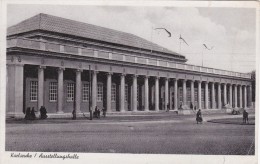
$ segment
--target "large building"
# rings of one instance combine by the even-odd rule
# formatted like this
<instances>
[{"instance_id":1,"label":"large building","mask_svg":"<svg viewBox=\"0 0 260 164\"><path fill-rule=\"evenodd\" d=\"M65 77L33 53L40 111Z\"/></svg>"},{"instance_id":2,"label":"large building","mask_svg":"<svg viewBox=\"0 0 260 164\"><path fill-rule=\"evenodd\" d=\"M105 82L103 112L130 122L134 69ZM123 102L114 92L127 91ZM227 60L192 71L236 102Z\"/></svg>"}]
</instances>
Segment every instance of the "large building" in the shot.
<instances>
[{"instance_id":1,"label":"large building","mask_svg":"<svg viewBox=\"0 0 260 164\"><path fill-rule=\"evenodd\" d=\"M251 108L252 100L251 74L247 74L199 66L184 64L188 60L182 55L174 52L134 35L127 33L58 17L45 14L39 14L8 28L7 35L7 116L23 117L26 108L31 107L38 111L41 106L46 106L48 113L55 115L64 115L72 112L74 108L78 113L87 113L90 107L106 108L108 112L158 112L167 108L174 111L189 112L191 102L195 108L214 110L221 110L224 105L228 104L234 108Z\"/></svg>"}]
</instances>

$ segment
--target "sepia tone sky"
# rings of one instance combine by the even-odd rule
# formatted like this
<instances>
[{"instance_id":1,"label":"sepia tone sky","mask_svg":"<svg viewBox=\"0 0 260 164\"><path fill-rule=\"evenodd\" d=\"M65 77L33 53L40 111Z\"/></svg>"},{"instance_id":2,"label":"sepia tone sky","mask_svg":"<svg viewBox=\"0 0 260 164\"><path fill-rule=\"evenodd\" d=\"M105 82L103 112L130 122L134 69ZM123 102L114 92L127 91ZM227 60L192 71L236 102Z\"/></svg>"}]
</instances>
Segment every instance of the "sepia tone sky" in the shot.
<instances>
[{"instance_id":1,"label":"sepia tone sky","mask_svg":"<svg viewBox=\"0 0 260 164\"><path fill-rule=\"evenodd\" d=\"M53 15L92 24L134 34L174 51L185 55L188 60L187 63L201 66L203 60L203 66L247 73L255 69L256 61L255 57L256 37L256 10L247 8L198 8L176 7L157 7L153 6L147 7L140 6L136 7L124 6L78 6L44 5L8 5L7 12L7 25L8 27L18 23L23 20L31 17L37 14L42 13ZM153 30L159 27L164 27L172 33L172 37L168 37L167 33L162 30ZM213 50L208 50L203 47L203 43L210 47L214 46ZM180 33L189 46L179 40Z\"/></svg>"}]
</instances>

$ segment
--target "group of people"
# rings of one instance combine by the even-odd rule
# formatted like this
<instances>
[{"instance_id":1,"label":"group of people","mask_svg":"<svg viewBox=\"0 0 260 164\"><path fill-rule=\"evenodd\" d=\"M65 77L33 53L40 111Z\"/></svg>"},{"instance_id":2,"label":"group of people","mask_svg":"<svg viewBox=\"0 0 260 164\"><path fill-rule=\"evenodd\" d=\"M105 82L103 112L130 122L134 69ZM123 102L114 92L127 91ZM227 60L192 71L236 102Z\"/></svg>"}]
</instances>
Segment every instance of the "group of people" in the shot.
<instances>
[{"instance_id":1,"label":"group of people","mask_svg":"<svg viewBox=\"0 0 260 164\"><path fill-rule=\"evenodd\" d=\"M100 118L101 113L99 108L96 106L94 112L93 113L93 117L96 118ZM72 112L72 119L75 120L76 120L76 112L75 108ZM102 111L103 113L103 117L106 117L106 110L103 106ZM83 114L84 116L84 113Z\"/></svg>"},{"instance_id":2,"label":"group of people","mask_svg":"<svg viewBox=\"0 0 260 164\"><path fill-rule=\"evenodd\" d=\"M95 110L93 114L95 118L100 118L100 113L101 113L99 108L98 108L96 105ZM103 113L103 117L106 117L106 110L103 106L102 111Z\"/></svg>"},{"instance_id":3,"label":"group of people","mask_svg":"<svg viewBox=\"0 0 260 164\"><path fill-rule=\"evenodd\" d=\"M34 107L30 108L29 106L26 110L25 114L25 118L23 119L30 120L34 120L36 119L36 115L35 112ZM40 111L40 119L45 119L49 116L47 116L47 111L45 107L43 106L41 106Z\"/></svg>"}]
</instances>

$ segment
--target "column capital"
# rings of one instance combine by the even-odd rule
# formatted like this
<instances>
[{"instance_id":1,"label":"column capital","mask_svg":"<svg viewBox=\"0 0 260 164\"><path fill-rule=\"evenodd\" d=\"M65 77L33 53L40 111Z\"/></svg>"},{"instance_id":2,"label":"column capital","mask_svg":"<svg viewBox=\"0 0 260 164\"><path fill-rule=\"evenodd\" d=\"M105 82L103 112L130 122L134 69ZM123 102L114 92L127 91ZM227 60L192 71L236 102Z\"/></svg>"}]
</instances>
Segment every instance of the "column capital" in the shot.
<instances>
[{"instance_id":1,"label":"column capital","mask_svg":"<svg viewBox=\"0 0 260 164\"><path fill-rule=\"evenodd\" d=\"M151 76L147 75L144 75L144 78L149 78Z\"/></svg>"},{"instance_id":2,"label":"column capital","mask_svg":"<svg viewBox=\"0 0 260 164\"><path fill-rule=\"evenodd\" d=\"M83 72L83 69L76 69L75 72Z\"/></svg>"},{"instance_id":3,"label":"column capital","mask_svg":"<svg viewBox=\"0 0 260 164\"><path fill-rule=\"evenodd\" d=\"M21 63L7 63L8 66L18 66L23 67L25 65Z\"/></svg>"},{"instance_id":4,"label":"column capital","mask_svg":"<svg viewBox=\"0 0 260 164\"><path fill-rule=\"evenodd\" d=\"M106 72L106 75L113 75L113 72Z\"/></svg>"},{"instance_id":5,"label":"column capital","mask_svg":"<svg viewBox=\"0 0 260 164\"><path fill-rule=\"evenodd\" d=\"M119 75L121 75L121 77L125 77L126 75L127 74L123 73Z\"/></svg>"},{"instance_id":6,"label":"column capital","mask_svg":"<svg viewBox=\"0 0 260 164\"><path fill-rule=\"evenodd\" d=\"M173 81L178 81L180 79L176 78L173 78Z\"/></svg>"},{"instance_id":7,"label":"column capital","mask_svg":"<svg viewBox=\"0 0 260 164\"><path fill-rule=\"evenodd\" d=\"M64 71L66 69L63 67L58 67L57 70L60 71Z\"/></svg>"},{"instance_id":8,"label":"column capital","mask_svg":"<svg viewBox=\"0 0 260 164\"><path fill-rule=\"evenodd\" d=\"M46 66L39 65L39 67L37 68L42 69L46 69Z\"/></svg>"},{"instance_id":9,"label":"column capital","mask_svg":"<svg viewBox=\"0 0 260 164\"><path fill-rule=\"evenodd\" d=\"M208 81L202 81L206 84L208 84L210 82Z\"/></svg>"},{"instance_id":10,"label":"column capital","mask_svg":"<svg viewBox=\"0 0 260 164\"><path fill-rule=\"evenodd\" d=\"M100 73L96 70L92 70L93 73L95 74Z\"/></svg>"},{"instance_id":11,"label":"column capital","mask_svg":"<svg viewBox=\"0 0 260 164\"><path fill-rule=\"evenodd\" d=\"M133 78L137 78L139 76L137 74L133 74L132 76Z\"/></svg>"},{"instance_id":12,"label":"column capital","mask_svg":"<svg viewBox=\"0 0 260 164\"><path fill-rule=\"evenodd\" d=\"M201 83L203 81L197 80L196 79L197 83Z\"/></svg>"}]
</instances>

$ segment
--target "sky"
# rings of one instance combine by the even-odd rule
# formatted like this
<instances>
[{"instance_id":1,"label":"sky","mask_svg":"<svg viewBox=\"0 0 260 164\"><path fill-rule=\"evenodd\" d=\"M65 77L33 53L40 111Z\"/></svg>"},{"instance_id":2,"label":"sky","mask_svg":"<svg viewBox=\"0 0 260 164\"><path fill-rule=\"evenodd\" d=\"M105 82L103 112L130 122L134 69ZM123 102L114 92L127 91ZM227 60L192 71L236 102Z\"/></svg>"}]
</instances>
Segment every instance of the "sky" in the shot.
<instances>
[{"instance_id":1,"label":"sky","mask_svg":"<svg viewBox=\"0 0 260 164\"><path fill-rule=\"evenodd\" d=\"M256 10L252 8L214 8L172 7L140 6L87 6L37 5L8 5L7 12L7 25L8 27L16 24L39 13L43 13L53 15L83 22L113 29L134 34L164 47L175 52L182 54L188 59L187 64L197 65L202 66L246 73L256 69ZM173 34L169 38L167 34L164 30L153 30L161 27L165 28ZM184 38L188 45L179 40L180 35ZM208 50L203 47L203 43L210 47L214 49Z\"/></svg>"}]
</instances>

